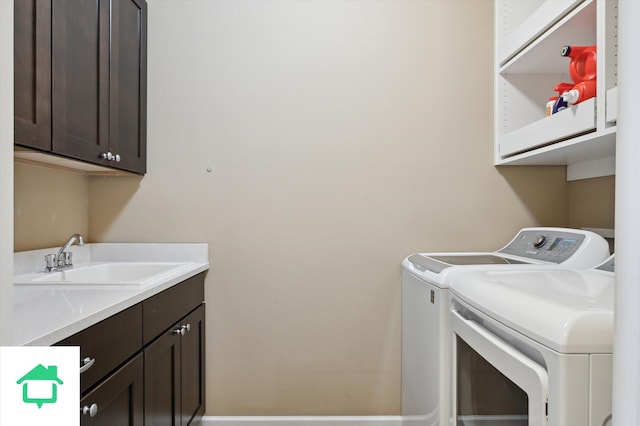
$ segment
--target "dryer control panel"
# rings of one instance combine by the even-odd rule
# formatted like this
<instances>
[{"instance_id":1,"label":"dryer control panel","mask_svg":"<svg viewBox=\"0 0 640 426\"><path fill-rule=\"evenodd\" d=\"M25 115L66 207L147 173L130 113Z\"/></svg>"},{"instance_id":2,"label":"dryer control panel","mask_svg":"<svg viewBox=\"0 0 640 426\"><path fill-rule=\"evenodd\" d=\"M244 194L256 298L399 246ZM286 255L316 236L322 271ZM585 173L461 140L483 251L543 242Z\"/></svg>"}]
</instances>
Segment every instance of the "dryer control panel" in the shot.
<instances>
[{"instance_id":1,"label":"dryer control panel","mask_svg":"<svg viewBox=\"0 0 640 426\"><path fill-rule=\"evenodd\" d=\"M509 244L499 251L503 253L518 256L554 263L562 263L576 254L585 240L586 234L579 232L569 232L552 228L527 228L520 231L518 234Z\"/></svg>"}]
</instances>

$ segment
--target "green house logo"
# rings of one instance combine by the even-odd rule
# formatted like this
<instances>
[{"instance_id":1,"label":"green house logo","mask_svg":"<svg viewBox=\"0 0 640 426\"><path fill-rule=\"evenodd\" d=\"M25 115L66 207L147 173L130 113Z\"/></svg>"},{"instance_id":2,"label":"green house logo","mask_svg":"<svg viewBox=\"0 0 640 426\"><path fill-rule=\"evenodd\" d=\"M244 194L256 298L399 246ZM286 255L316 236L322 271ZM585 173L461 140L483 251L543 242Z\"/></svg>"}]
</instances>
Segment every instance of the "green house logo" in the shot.
<instances>
[{"instance_id":1,"label":"green house logo","mask_svg":"<svg viewBox=\"0 0 640 426\"><path fill-rule=\"evenodd\" d=\"M57 399L57 386L63 384L63 381L57 377L58 366L50 366L46 369L43 365L39 364L17 381L17 384L22 384L22 388L23 402L28 403L35 403L40 409L44 403L56 403Z\"/></svg>"}]
</instances>

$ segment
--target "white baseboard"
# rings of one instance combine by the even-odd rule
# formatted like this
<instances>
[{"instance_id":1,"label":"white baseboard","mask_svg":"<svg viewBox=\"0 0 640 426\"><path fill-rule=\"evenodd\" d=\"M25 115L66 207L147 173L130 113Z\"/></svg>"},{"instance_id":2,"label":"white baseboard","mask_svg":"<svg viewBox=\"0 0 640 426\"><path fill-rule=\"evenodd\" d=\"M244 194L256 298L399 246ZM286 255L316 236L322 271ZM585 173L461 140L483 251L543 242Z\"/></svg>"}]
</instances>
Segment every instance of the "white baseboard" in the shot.
<instances>
[{"instance_id":1,"label":"white baseboard","mask_svg":"<svg viewBox=\"0 0 640 426\"><path fill-rule=\"evenodd\" d=\"M201 426L402 426L402 416L205 416L202 420Z\"/></svg>"}]
</instances>

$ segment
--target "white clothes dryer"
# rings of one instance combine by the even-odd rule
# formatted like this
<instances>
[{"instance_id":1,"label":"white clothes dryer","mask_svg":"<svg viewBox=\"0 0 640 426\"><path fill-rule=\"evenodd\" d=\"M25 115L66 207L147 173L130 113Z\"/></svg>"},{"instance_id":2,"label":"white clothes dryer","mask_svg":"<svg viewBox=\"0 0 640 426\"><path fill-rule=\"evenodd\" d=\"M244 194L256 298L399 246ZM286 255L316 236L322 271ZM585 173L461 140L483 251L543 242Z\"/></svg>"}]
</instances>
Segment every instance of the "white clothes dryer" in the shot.
<instances>
[{"instance_id":1,"label":"white clothes dryer","mask_svg":"<svg viewBox=\"0 0 640 426\"><path fill-rule=\"evenodd\" d=\"M554 426L577 425L599 426L611 424L612 363L614 302L614 256L596 269L587 270L503 271L463 272L452 277L451 288L452 299L450 308L452 346L451 405L454 425Z\"/></svg>"},{"instance_id":2,"label":"white clothes dryer","mask_svg":"<svg viewBox=\"0 0 640 426\"><path fill-rule=\"evenodd\" d=\"M561 228L536 227L522 229L506 246L494 252L446 252L413 254L404 259L402 274L402 411L404 424L420 426L449 425L452 420L450 409L450 391L451 359L449 315L450 294L448 289L451 277L455 272L462 271L544 269L556 268L560 265L565 268L590 268L596 266L609 256L609 245L604 238L590 231Z\"/></svg>"}]
</instances>

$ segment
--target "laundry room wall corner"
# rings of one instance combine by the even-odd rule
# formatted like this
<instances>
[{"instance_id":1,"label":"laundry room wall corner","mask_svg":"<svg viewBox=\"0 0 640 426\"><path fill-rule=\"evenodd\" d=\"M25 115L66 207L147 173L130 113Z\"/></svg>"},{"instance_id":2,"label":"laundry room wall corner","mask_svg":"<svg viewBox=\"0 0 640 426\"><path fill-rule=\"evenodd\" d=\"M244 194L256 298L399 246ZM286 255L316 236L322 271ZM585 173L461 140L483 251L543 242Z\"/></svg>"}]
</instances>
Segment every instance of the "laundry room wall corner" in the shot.
<instances>
[{"instance_id":1,"label":"laundry room wall corner","mask_svg":"<svg viewBox=\"0 0 640 426\"><path fill-rule=\"evenodd\" d=\"M553 226L564 227L568 225L568 210L567 199L569 192L569 186L566 180L566 166L497 166L498 172L507 183L529 214L529 217L523 216L522 221L530 220L521 225L530 227L532 222L536 226Z\"/></svg>"},{"instance_id":2,"label":"laundry room wall corner","mask_svg":"<svg viewBox=\"0 0 640 426\"><path fill-rule=\"evenodd\" d=\"M568 226L576 228L594 228L615 229L615 176L608 176L596 178L572 181L568 185Z\"/></svg>"}]
</instances>

